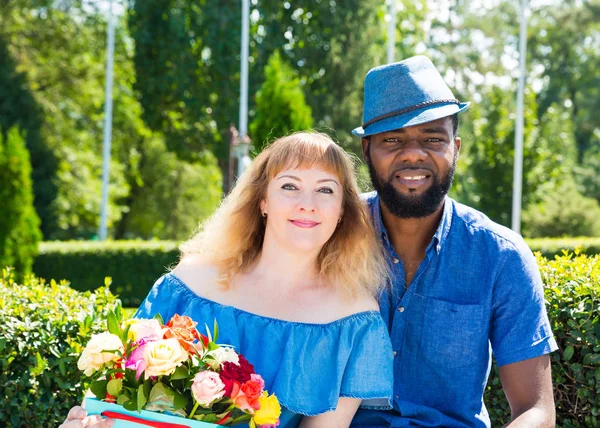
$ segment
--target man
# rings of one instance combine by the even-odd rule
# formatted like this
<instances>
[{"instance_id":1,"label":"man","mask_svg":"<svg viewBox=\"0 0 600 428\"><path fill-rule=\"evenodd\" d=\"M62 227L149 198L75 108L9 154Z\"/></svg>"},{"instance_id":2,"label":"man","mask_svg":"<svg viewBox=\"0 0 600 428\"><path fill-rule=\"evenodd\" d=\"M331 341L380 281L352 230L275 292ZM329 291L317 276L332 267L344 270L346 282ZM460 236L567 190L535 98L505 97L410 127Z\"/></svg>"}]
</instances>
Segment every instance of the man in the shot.
<instances>
[{"instance_id":1,"label":"man","mask_svg":"<svg viewBox=\"0 0 600 428\"><path fill-rule=\"evenodd\" d=\"M452 182L461 143L458 133L458 114L468 108L468 104L457 101L430 60L419 55L401 62L376 68L368 73L365 80L363 125L352 132L362 138L363 151L376 192L366 196L377 231L390 260L391 284L380 296L381 312L388 325L395 356L393 411L359 410L353 422L352 427L416 426L475 427L491 426L483 396L490 369L492 352L500 368L500 378L512 412L510 427L554 426L555 416L549 354L557 348L546 314L541 279L532 253L518 234L491 221L484 215L447 197Z\"/></svg>"}]
</instances>

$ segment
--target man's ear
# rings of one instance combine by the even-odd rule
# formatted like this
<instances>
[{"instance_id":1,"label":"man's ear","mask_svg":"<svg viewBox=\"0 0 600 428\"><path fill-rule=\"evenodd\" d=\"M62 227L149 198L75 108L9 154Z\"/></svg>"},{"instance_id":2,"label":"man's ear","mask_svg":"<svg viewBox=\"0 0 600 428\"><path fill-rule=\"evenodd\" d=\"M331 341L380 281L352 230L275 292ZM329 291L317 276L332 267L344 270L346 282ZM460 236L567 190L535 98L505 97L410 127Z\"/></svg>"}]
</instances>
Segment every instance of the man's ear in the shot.
<instances>
[{"instance_id":1,"label":"man's ear","mask_svg":"<svg viewBox=\"0 0 600 428\"><path fill-rule=\"evenodd\" d=\"M457 152L460 152L461 142L461 138L459 137L455 137L454 141L455 143L455 148Z\"/></svg>"},{"instance_id":2,"label":"man's ear","mask_svg":"<svg viewBox=\"0 0 600 428\"><path fill-rule=\"evenodd\" d=\"M362 150L363 156L363 160L366 161L368 157L368 154L370 142L370 137L363 137L361 140Z\"/></svg>"}]
</instances>

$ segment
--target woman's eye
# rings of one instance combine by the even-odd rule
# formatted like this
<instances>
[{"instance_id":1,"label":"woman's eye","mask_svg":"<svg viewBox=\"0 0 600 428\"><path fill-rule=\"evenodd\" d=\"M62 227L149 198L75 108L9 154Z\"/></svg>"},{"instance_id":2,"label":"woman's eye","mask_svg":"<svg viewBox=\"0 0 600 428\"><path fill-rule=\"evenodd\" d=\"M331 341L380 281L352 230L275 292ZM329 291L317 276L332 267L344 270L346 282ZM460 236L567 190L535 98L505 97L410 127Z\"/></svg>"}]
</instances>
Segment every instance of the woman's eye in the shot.
<instances>
[{"instance_id":1,"label":"woman's eye","mask_svg":"<svg viewBox=\"0 0 600 428\"><path fill-rule=\"evenodd\" d=\"M318 189L318 192L323 193L329 194L333 194L334 193L332 189L328 187L326 187Z\"/></svg>"},{"instance_id":2,"label":"woman's eye","mask_svg":"<svg viewBox=\"0 0 600 428\"><path fill-rule=\"evenodd\" d=\"M293 184L289 183L285 183L281 188L285 190L297 190L297 187Z\"/></svg>"}]
</instances>

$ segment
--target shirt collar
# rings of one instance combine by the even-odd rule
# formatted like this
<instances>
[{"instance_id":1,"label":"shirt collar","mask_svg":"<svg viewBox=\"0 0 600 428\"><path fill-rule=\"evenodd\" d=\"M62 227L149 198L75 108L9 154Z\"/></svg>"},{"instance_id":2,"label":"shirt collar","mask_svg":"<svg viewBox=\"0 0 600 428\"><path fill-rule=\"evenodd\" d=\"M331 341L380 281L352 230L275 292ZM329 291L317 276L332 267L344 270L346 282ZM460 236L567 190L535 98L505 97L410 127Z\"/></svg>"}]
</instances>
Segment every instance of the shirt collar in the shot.
<instances>
[{"instance_id":1,"label":"shirt collar","mask_svg":"<svg viewBox=\"0 0 600 428\"><path fill-rule=\"evenodd\" d=\"M439 253L446 240L449 233L452 221L454 200L446 195L444 202L444 206L442 216L438 227L428 248L435 244L436 253ZM373 215L375 229L378 235L385 241L389 242L388 233L383 222L381 211L381 204L379 196L376 193L370 201L372 217Z\"/></svg>"}]
</instances>

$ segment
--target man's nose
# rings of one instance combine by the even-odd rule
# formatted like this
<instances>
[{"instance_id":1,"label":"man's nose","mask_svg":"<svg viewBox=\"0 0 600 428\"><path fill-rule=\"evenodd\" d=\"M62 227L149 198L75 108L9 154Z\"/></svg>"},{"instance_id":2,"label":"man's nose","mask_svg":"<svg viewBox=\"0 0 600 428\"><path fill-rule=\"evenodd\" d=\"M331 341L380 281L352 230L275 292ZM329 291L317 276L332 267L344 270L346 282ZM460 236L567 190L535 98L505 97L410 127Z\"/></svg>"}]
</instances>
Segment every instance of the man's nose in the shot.
<instances>
[{"instance_id":1,"label":"man's nose","mask_svg":"<svg viewBox=\"0 0 600 428\"><path fill-rule=\"evenodd\" d=\"M427 154L420 143L415 138L409 138L405 143L401 149L398 154L398 158L403 162L410 163L416 163L421 162L426 160Z\"/></svg>"}]
</instances>

